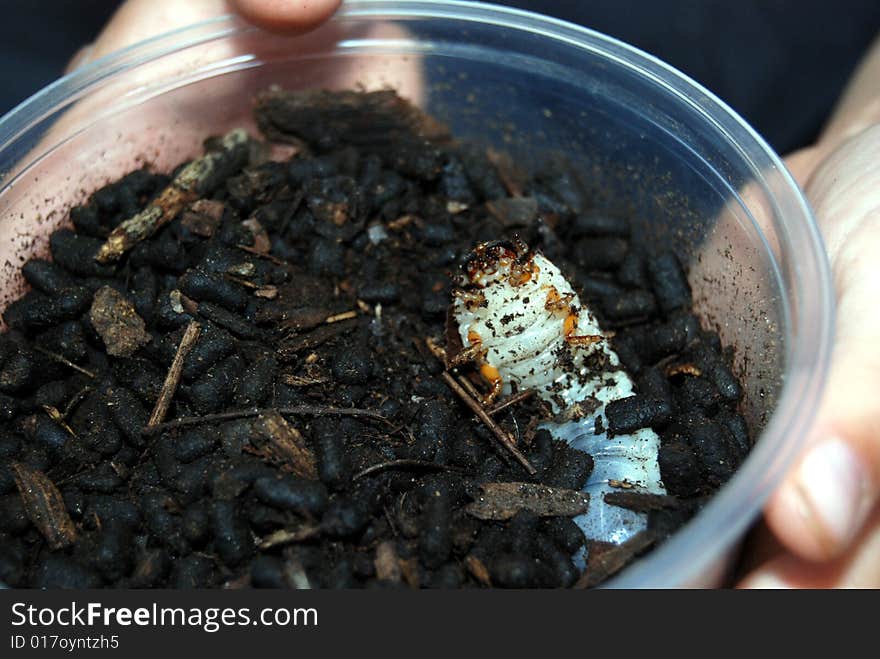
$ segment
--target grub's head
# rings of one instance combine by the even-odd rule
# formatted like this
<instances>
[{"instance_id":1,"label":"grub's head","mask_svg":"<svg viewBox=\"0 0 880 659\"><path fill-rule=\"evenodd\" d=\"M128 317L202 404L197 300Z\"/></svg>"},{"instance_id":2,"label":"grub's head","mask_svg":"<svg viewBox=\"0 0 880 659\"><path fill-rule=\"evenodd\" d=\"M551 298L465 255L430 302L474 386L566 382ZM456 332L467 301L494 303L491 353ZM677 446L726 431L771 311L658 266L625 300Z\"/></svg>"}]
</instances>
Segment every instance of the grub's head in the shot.
<instances>
[{"instance_id":1,"label":"grub's head","mask_svg":"<svg viewBox=\"0 0 880 659\"><path fill-rule=\"evenodd\" d=\"M520 286L538 274L538 269L534 261L534 253L519 237L513 239L485 242L476 246L466 259L463 266L464 284L480 288L499 282L506 282L513 286Z\"/></svg>"}]
</instances>

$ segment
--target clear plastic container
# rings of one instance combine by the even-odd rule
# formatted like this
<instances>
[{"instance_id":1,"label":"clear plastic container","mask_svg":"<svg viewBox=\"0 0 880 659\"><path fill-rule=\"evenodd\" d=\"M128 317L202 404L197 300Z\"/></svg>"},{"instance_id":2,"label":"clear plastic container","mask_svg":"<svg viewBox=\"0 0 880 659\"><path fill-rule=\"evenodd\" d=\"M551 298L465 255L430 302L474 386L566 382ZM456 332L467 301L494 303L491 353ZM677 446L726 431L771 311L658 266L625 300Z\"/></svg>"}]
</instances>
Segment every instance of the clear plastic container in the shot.
<instances>
[{"instance_id":1,"label":"clear plastic container","mask_svg":"<svg viewBox=\"0 0 880 659\"><path fill-rule=\"evenodd\" d=\"M220 18L164 35L92 63L44 89L0 120L0 261L3 265L3 306L21 290L20 266L26 257L46 250L47 234L66 219L66 209L101 184L147 161L164 170L199 152L202 139L237 125L251 126L252 95L272 83L288 87L395 86L451 126L457 136L482 142L531 161L556 149L575 161L584 183L603 204L635 214L638 230L659 243L683 245L692 258L690 275L699 314L735 349L736 370L746 381L743 411L759 441L743 467L697 516L666 543L618 575L609 585L623 587L709 586L719 581L729 556L806 439L826 378L833 322L832 287L821 238L803 196L777 156L755 132L714 96L665 64L615 40L567 23L519 11L468 2L349 1L329 24L306 37L288 38L264 34L232 18Z\"/></svg>"}]
</instances>

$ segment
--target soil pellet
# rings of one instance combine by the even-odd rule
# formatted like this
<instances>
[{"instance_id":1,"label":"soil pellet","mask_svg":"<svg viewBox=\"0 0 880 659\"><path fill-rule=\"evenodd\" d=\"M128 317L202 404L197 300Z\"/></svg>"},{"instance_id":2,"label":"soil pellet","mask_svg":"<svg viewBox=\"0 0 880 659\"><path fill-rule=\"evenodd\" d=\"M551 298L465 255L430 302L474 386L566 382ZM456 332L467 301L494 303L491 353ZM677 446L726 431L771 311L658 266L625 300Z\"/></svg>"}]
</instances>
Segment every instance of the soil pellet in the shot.
<instances>
[{"instance_id":1,"label":"soil pellet","mask_svg":"<svg viewBox=\"0 0 880 659\"><path fill-rule=\"evenodd\" d=\"M621 264L625 257L628 249L628 243L624 239L613 237L584 238L574 245L575 259L581 267L588 271L599 270L614 270Z\"/></svg>"},{"instance_id":2,"label":"soil pellet","mask_svg":"<svg viewBox=\"0 0 880 659\"><path fill-rule=\"evenodd\" d=\"M585 299L590 300L601 300L605 299L609 300L609 304L616 304L613 301L615 297L620 295L622 290L613 280L596 276L584 275L577 278L577 284Z\"/></svg>"},{"instance_id":3,"label":"soil pellet","mask_svg":"<svg viewBox=\"0 0 880 659\"><path fill-rule=\"evenodd\" d=\"M668 401L649 398L641 395L635 395L608 403L606 407L607 429L610 436L629 433L642 428L656 426L662 424L668 420L673 410L671 405Z\"/></svg>"},{"instance_id":4,"label":"soil pellet","mask_svg":"<svg viewBox=\"0 0 880 659\"><path fill-rule=\"evenodd\" d=\"M633 318L642 318L651 316L654 312L656 307L654 297L649 291L636 289L609 296L605 296L602 300L602 308L607 318L613 321L627 320Z\"/></svg>"},{"instance_id":5,"label":"soil pellet","mask_svg":"<svg viewBox=\"0 0 880 659\"><path fill-rule=\"evenodd\" d=\"M31 259L22 266L22 274L30 285L48 295L56 295L74 286L72 278L64 270L54 263L43 259Z\"/></svg>"},{"instance_id":6,"label":"soil pellet","mask_svg":"<svg viewBox=\"0 0 880 659\"><path fill-rule=\"evenodd\" d=\"M635 249L630 249L620 264L615 274L615 278L618 283L626 287L640 289L645 289L649 288L649 284L646 267L643 255Z\"/></svg>"},{"instance_id":7,"label":"soil pellet","mask_svg":"<svg viewBox=\"0 0 880 659\"><path fill-rule=\"evenodd\" d=\"M281 478L265 477L257 479L254 483L254 494L260 500L275 507L300 513L319 517L327 507L329 499L326 487L321 482L287 476Z\"/></svg>"},{"instance_id":8,"label":"soil pellet","mask_svg":"<svg viewBox=\"0 0 880 659\"><path fill-rule=\"evenodd\" d=\"M72 274L85 277L93 276L102 277L112 276L115 267L109 265L103 265L96 262L95 258L102 244L100 240L78 234L68 229L59 229L50 236L50 248L53 261Z\"/></svg>"},{"instance_id":9,"label":"soil pellet","mask_svg":"<svg viewBox=\"0 0 880 659\"><path fill-rule=\"evenodd\" d=\"M191 554L173 562L173 568L170 580L172 587L178 589L190 589L203 588L211 585L213 574L213 566L210 558L196 554Z\"/></svg>"},{"instance_id":10,"label":"soil pellet","mask_svg":"<svg viewBox=\"0 0 880 659\"><path fill-rule=\"evenodd\" d=\"M647 268L652 287L660 309L666 314L689 306L691 302L691 291L685 274L677 257L671 252L664 252L656 256L647 259Z\"/></svg>"},{"instance_id":11,"label":"soil pellet","mask_svg":"<svg viewBox=\"0 0 880 659\"><path fill-rule=\"evenodd\" d=\"M253 546L251 535L246 522L234 502L224 501L216 501L211 504L211 521L214 540L214 546L223 560L232 565L236 565L250 556Z\"/></svg>"},{"instance_id":12,"label":"soil pellet","mask_svg":"<svg viewBox=\"0 0 880 659\"><path fill-rule=\"evenodd\" d=\"M190 270L180 278L179 283L180 291L197 302L213 302L231 311L241 311L247 304L247 296L243 288L239 285L231 282L218 275L213 275L197 269Z\"/></svg>"},{"instance_id":13,"label":"soil pellet","mask_svg":"<svg viewBox=\"0 0 880 659\"><path fill-rule=\"evenodd\" d=\"M572 236L579 237L584 235L593 236L607 236L628 237L630 232L629 222L625 219L602 213L584 213L576 216L572 221L568 229Z\"/></svg>"},{"instance_id":14,"label":"soil pellet","mask_svg":"<svg viewBox=\"0 0 880 659\"><path fill-rule=\"evenodd\" d=\"M662 479L667 491L671 494L683 497L690 497L697 493L700 487L700 478L699 463L692 449L683 441L663 442L658 453L658 462Z\"/></svg>"}]
</instances>

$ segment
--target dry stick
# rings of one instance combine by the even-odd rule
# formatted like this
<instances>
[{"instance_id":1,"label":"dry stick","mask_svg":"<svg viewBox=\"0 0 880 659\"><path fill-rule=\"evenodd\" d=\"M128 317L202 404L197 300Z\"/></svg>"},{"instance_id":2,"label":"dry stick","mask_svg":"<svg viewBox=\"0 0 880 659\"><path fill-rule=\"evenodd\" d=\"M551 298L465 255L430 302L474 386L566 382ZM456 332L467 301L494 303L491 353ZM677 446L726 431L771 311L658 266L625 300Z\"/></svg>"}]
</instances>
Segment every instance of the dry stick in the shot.
<instances>
[{"instance_id":1,"label":"dry stick","mask_svg":"<svg viewBox=\"0 0 880 659\"><path fill-rule=\"evenodd\" d=\"M344 312L332 315L326 318L324 322L327 324L330 324L350 319L357 318L358 312L354 310Z\"/></svg>"},{"instance_id":2,"label":"dry stick","mask_svg":"<svg viewBox=\"0 0 880 659\"><path fill-rule=\"evenodd\" d=\"M493 433L503 446L512 453L521 464L525 467L529 474L535 474L536 470L518 449L509 434L505 431L493 420L479 401L481 395L466 378L461 375L457 378L451 375L449 371L443 371L442 377L447 384L480 419ZM436 341L429 337L424 341L428 349L441 363L446 364L446 351Z\"/></svg>"},{"instance_id":3,"label":"dry stick","mask_svg":"<svg viewBox=\"0 0 880 659\"><path fill-rule=\"evenodd\" d=\"M119 224L110 234L95 256L95 260L101 263L109 263L117 260L138 243L150 237L160 228L172 220L187 205L209 191L228 175L237 171L245 164L248 156L248 133L242 129L235 129L226 134L220 141L218 149L192 161L180 170L171 182L146 208Z\"/></svg>"},{"instance_id":4,"label":"dry stick","mask_svg":"<svg viewBox=\"0 0 880 659\"><path fill-rule=\"evenodd\" d=\"M146 427L154 427L161 423L164 419L180 381L185 359L197 341L201 327L197 321L190 321L181 340L174 358L169 369L152 413Z\"/></svg>"},{"instance_id":5,"label":"dry stick","mask_svg":"<svg viewBox=\"0 0 880 659\"><path fill-rule=\"evenodd\" d=\"M398 459L374 464L366 468L352 476L352 481L358 480L364 477L383 471L391 469L424 469L444 471L464 471L456 467L427 461L413 459Z\"/></svg>"},{"instance_id":6,"label":"dry stick","mask_svg":"<svg viewBox=\"0 0 880 659\"><path fill-rule=\"evenodd\" d=\"M76 364L59 354L53 352L36 345L33 347L39 352L91 378L97 378L95 373Z\"/></svg>"},{"instance_id":7,"label":"dry stick","mask_svg":"<svg viewBox=\"0 0 880 659\"><path fill-rule=\"evenodd\" d=\"M508 433L503 430L486 412L480 403L471 396L448 372L444 371L442 375L445 382L480 419L493 433L499 441L523 466L531 474L535 474L536 470L514 444Z\"/></svg>"},{"instance_id":8,"label":"dry stick","mask_svg":"<svg viewBox=\"0 0 880 659\"><path fill-rule=\"evenodd\" d=\"M488 410L487 413L492 416L512 405L516 404L531 397L534 393L534 389L526 389L507 398Z\"/></svg>"},{"instance_id":9,"label":"dry stick","mask_svg":"<svg viewBox=\"0 0 880 659\"><path fill-rule=\"evenodd\" d=\"M360 416L388 422L386 418L379 413L371 410L356 408L345 408L326 406L299 405L295 406L276 408L252 408L205 415L196 417L183 417L146 428L142 431L143 435L148 436L169 430L197 425L254 417L274 410L283 415L327 415Z\"/></svg>"},{"instance_id":10,"label":"dry stick","mask_svg":"<svg viewBox=\"0 0 880 659\"><path fill-rule=\"evenodd\" d=\"M283 260L269 253L262 252L248 245L239 244L235 246L243 251L244 251L260 258L263 258L281 266L288 266L289 264Z\"/></svg>"},{"instance_id":11,"label":"dry stick","mask_svg":"<svg viewBox=\"0 0 880 659\"><path fill-rule=\"evenodd\" d=\"M483 395L470 380L470 379L461 374L457 373L455 375L457 382L468 392L468 394L477 401L481 401L484 399Z\"/></svg>"}]
</instances>

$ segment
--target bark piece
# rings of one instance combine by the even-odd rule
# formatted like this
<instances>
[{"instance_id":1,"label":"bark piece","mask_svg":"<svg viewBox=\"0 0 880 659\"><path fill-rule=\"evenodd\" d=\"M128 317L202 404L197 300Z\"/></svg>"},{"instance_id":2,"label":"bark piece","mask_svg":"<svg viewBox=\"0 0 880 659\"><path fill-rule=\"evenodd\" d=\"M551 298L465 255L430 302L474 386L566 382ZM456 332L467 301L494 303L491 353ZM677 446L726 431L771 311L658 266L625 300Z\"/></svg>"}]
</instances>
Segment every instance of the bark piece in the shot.
<instances>
[{"instance_id":1,"label":"bark piece","mask_svg":"<svg viewBox=\"0 0 880 659\"><path fill-rule=\"evenodd\" d=\"M41 472L21 463L16 462L11 464L14 480L21 496L28 516L46 540L53 551L65 548L76 541L77 535L74 525L68 514L63 498L52 481Z\"/></svg>"},{"instance_id":2,"label":"bark piece","mask_svg":"<svg viewBox=\"0 0 880 659\"><path fill-rule=\"evenodd\" d=\"M585 513L589 505L589 494L579 491L523 482L502 482L500 483L486 483L481 486L481 494L476 500L466 506L466 511L473 516L485 520L506 520L511 518L519 511L526 510L543 517L558 516L573 516Z\"/></svg>"},{"instance_id":3,"label":"bark piece","mask_svg":"<svg viewBox=\"0 0 880 659\"><path fill-rule=\"evenodd\" d=\"M90 322L105 343L107 354L117 357L128 357L152 340L152 336L145 331L145 322L137 313L134 306L126 297L110 286L104 286L95 293L90 312Z\"/></svg>"},{"instance_id":4,"label":"bark piece","mask_svg":"<svg viewBox=\"0 0 880 659\"><path fill-rule=\"evenodd\" d=\"M393 541L382 541L376 548L374 563L377 579L400 583L402 576L402 572L399 558L395 549Z\"/></svg>"},{"instance_id":5,"label":"bark piece","mask_svg":"<svg viewBox=\"0 0 880 659\"><path fill-rule=\"evenodd\" d=\"M136 244L151 236L160 228L172 220L189 204L209 192L230 175L245 165L247 160L249 136L243 129L234 129L219 140L218 148L192 161L180 170L169 185L143 210L121 223L111 232L95 257L96 262L104 264L116 261Z\"/></svg>"},{"instance_id":6,"label":"bark piece","mask_svg":"<svg viewBox=\"0 0 880 659\"><path fill-rule=\"evenodd\" d=\"M301 433L284 419L277 410L269 410L258 415L253 425L257 435L252 441L255 453L263 457L285 471L307 479L318 479L317 462L314 453L307 445Z\"/></svg>"}]
</instances>

